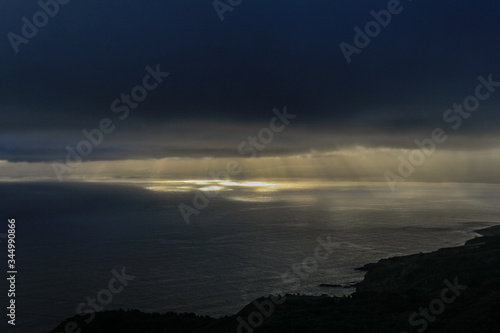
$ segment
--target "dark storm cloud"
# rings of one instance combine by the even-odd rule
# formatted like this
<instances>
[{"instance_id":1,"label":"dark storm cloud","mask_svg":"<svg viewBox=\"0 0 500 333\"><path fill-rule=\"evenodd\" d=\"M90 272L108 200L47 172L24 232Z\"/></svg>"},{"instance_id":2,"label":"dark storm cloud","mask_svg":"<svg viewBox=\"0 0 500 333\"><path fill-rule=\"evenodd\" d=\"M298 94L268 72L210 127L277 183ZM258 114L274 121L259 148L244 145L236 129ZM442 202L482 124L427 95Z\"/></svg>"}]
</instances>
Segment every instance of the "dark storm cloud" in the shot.
<instances>
[{"instance_id":1,"label":"dark storm cloud","mask_svg":"<svg viewBox=\"0 0 500 333\"><path fill-rule=\"evenodd\" d=\"M256 147L250 141L250 137L258 138L262 129L269 128L266 123L235 124L189 122L166 125L155 125L149 124L135 128L128 127L118 128L112 134L104 134L102 142L97 146L93 145L91 154L82 158L86 161L108 161L129 159L174 158L202 158L206 157L229 158L251 157L248 147ZM264 145L264 149L255 151L259 157L312 156L324 156L337 151L355 149L360 146L377 149L386 147L406 149L416 149L415 139L422 141L430 138L432 129L426 132L413 130L399 133L388 132L384 134L377 131L367 129L355 131L351 129L333 131L326 127L295 126L293 123L281 132L275 133L272 142ZM63 133L39 132L28 135L5 135L0 142L0 160L7 160L11 162L34 162L55 161L64 162L70 150L76 151L81 142L89 140L79 131L68 131ZM449 138L445 144L439 145L439 149L468 151L500 148L500 138L499 134L476 133L472 132L457 136L452 130L445 131ZM237 148L245 142L243 153Z\"/></svg>"},{"instance_id":2,"label":"dark storm cloud","mask_svg":"<svg viewBox=\"0 0 500 333\"><path fill-rule=\"evenodd\" d=\"M203 142L190 132L171 134L166 145L160 130L152 125L197 122L239 124L251 133L269 120L271 108L286 105L300 115L296 124L313 134L316 130L353 135L348 144L378 145L387 141L387 146L397 146L406 133L424 134L442 125L442 115L445 110L474 92L478 75L487 76L490 72L500 82L500 46L496 41L500 28L496 22L499 5L494 1L402 1L403 11L348 64L339 47L340 42L353 43L355 25L362 28L372 18L369 11L386 9L388 1L266 1L245 1L220 21L210 1L72 1L60 7L59 13L15 54L6 36L10 31L20 35L23 16L30 17L41 8L35 1L2 2L0 33L3 37L0 56L2 76L0 90L0 159L19 160L58 160L55 152L78 140L82 128L92 128L101 118L110 116L110 102L143 81L146 66L159 65L171 74L132 114L127 123L117 130L108 148L100 147L93 158L109 159L189 154L214 156L228 154L241 139L238 135L231 136L226 146L219 144L228 138L217 132ZM460 131L471 137L476 133L496 133L498 128L500 96L493 95ZM331 149L337 145L312 138L308 144L275 147L277 153L301 152L311 148ZM393 140L377 139L377 134L387 137L397 133ZM26 136L39 140L39 144L27 143ZM218 130L213 125L206 125L205 131ZM370 140L356 135L369 132Z\"/></svg>"}]
</instances>

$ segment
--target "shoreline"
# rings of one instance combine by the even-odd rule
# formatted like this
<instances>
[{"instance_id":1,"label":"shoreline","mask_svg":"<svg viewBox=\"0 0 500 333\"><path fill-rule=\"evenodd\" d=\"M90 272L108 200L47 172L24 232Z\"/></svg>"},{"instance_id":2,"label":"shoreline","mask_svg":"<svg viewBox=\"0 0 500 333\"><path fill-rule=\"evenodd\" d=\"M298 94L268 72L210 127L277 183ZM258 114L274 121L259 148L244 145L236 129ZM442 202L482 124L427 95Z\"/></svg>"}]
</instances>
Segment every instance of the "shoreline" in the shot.
<instances>
[{"instance_id":1,"label":"shoreline","mask_svg":"<svg viewBox=\"0 0 500 333\"><path fill-rule=\"evenodd\" d=\"M482 313L485 332L495 331L500 327L500 323L484 308L500 306L500 225L473 231L481 236L470 239L461 246L442 248L432 252L393 257L366 264L358 269L366 271L364 279L355 285L356 291L350 295L342 297L292 295L260 297L244 307L236 314L217 318L206 316L199 316L193 313L145 313L138 310L112 310L95 313L95 319L90 323L85 323L82 316L75 316L64 321L55 328L51 333L66 333L68 328L72 328L72 322L79 326L82 332L108 332L120 328L120 332L157 332L167 329L171 332L294 332L296 327L304 327L301 331L326 332L334 328L339 332L346 332L355 327L366 324L358 318L365 318L366 322L380 327L380 333L385 326L380 324L381 318L401 327L398 331L416 329L418 323L424 325L423 319L413 321L414 326L409 319L423 305L436 300L445 285L450 284L454 281L459 285L467 285L467 290L463 292L464 296L448 306L452 310L444 311L435 322L424 322L429 331L439 323L449 328L450 332L464 325L471 309L462 302L475 300ZM121 328L122 322L133 322L137 329L133 325ZM375 318L372 311L381 307L385 310L377 312ZM323 284L327 287L346 287L341 285ZM497 304L489 294L497 295ZM374 326L372 332L379 332ZM489 300L484 302L485 297Z\"/></svg>"}]
</instances>

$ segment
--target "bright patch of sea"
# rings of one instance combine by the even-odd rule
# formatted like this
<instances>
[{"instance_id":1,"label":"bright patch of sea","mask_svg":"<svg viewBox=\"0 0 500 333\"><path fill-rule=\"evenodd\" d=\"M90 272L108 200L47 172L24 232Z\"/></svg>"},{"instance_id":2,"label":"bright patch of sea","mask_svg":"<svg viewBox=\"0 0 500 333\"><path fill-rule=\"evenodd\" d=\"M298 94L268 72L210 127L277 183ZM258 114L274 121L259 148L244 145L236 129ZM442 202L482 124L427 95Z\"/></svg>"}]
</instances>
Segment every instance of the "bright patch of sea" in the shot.
<instances>
[{"instance_id":1,"label":"bright patch of sea","mask_svg":"<svg viewBox=\"0 0 500 333\"><path fill-rule=\"evenodd\" d=\"M281 182L123 181L83 182L1 182L0 186L2 222L0 232L6 232L8 218L16 218L18 279L16 283L16 328L7 327L5 317L0 324L1 332L47 332L64 319L76 314L77 306L107 287L113 271L125 267L126 273L136 277L121 293L115 294L105 309L134 308L151 312L190 312L218 316L235 313L255 298L277 291L339 295L353 291L348 289L318 287L321 283L348 284L361 280L364 274L352 269L385 257L430 251L443 247L460 245L476 235L470 231L500 223L500 185L468 184L402 184L393 192L383 183ZM208 204L186 224L177 206L182 203L192 206L195 193L211 194ZM330 253L323 249L318 253L327 260L313 261L319 238L325 240L329 234L335 244ZM6 282L2 280L0 301L6 305ZM6 254L6 239L0 237L2 252ZM285 283L281 276L290 271ZM301 271L292 274L294 265Z\"/></svg>"}]
</instances>

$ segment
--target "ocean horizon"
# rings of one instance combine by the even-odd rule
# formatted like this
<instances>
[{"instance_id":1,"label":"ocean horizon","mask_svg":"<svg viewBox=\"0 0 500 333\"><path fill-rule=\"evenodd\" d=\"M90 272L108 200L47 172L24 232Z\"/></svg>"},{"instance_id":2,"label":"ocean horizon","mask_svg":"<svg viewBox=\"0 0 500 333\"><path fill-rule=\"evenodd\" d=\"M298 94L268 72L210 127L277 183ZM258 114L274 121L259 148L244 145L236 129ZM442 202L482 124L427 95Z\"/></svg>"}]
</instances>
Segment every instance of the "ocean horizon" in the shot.
<instances>
[{"instance_id":1,"label":"ocean horizon","mask_svg":"<svg viewBox=\"0 0 500 333\"><path fill-rule=\"evenodd\" d=\"M2 332L46 332L54 328L64 319L91 308L85 304L98 296L103 300L111 279L119 273L130 277L120 292L114 293L103 309L138 309L145 312L191 312L218 317L233 314L258 297L277 293L324 294L340 296L354 292L353 288L324 288L320 284L349 285L360 281L365 273L353 269L384 258L434 250L444 247L457 246L476 236L474 230L498 224L500 184L416 183L400 184L396 192L391 192L386 183L362 183L310 181L306 182L176 180L172 181L130 180L102 180L61 182L46 181L0 182L0 192L3 198L2 215L16 219L16 252L18 271L16 287L16 328L2 324ZM193 198L201 192L208 200L187 224L179 209L180 203L194 207Z\"/></svg>"}]
</instances>

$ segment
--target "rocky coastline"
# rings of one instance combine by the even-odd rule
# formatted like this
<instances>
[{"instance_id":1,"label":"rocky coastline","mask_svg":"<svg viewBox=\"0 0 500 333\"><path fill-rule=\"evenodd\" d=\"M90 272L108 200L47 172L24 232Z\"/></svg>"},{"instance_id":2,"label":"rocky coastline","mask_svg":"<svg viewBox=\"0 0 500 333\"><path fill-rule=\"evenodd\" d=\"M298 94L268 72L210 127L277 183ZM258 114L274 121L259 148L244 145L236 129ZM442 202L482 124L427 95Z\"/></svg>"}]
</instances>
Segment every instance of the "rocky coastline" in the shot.
<instances>
[{"instance_id":1,"label":"rocky coastline","mask_svg":"<svg viewBox=\"0 0 500 333\"><path fill-rule=\"evenodd\" d=\"M88 316L76 316L67 319L56 327L51 333L118 332L122 333L203 332L385 332L500 332L500 225L476 231L483 237L477 237L458 247L443 248L433 252L383 259L374 264L368 264L358 269L367 271L363 281L355 285L356 291L351 295L343 297L288 295L277 297L262 297L247 305L235 315L218 318L196 315L192 313L146 313L136 310L118 310L98 312L90 323L85 322ZM324 284L330 287L336 285Z\"/></svg>"}]
</instances>

